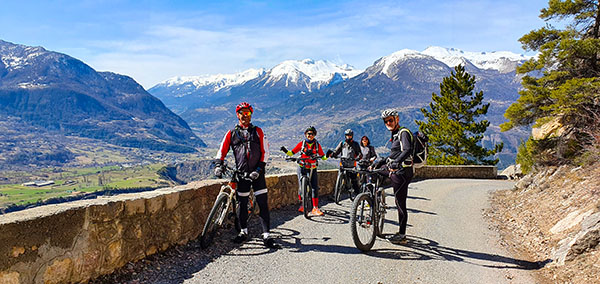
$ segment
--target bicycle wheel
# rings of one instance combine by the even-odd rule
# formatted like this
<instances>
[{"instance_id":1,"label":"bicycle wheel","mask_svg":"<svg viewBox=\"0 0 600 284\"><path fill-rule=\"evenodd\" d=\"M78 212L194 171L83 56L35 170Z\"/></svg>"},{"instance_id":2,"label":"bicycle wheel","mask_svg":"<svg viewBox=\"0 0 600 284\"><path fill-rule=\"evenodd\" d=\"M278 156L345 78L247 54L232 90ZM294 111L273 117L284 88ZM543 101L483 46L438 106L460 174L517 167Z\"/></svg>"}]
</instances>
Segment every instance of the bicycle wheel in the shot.
<instances>
[{"instance_id":1,"label":"bicycle wheel","mask_svg":"<svg viewBox=\"0 0 600 284\"><path fill-rule=\"evenodd\" d=\"M365 252L370 250L375 243L376 227L374 223L375 215L373 204L373 200L368 193L363 193L358 195L354 201L352 206L350 218L351 231L353 240L356 247L362 251Z\"/></svg>"},{"instance_id":2,"label":"bicycle wheel","mask_svg":"<svg viewBox=\"0 0 600 284\"><path fill-rule=\"evenodd\" d=\"M384 191L380 191L377 195L377 208L378 212L377 219L377 236L382 237L384 237L383 231L385 220L386 211L384 199L385 199L385 193Z\"/></svg>"},{"instance_id":3,"label":"bicycle wheel","mask_svg":"<svg viewBox=\"0 0 600 284\"><path fill-rule=\"evenodd\" d=\"M340 172L338 175L335 186L334 191L334 199L335 203L339 205L341 200L341 192L345 186L345 180L342 173Z\"/></svg>"},{"instance_id":4,"label":"bicycle wheel","mask_svg":"<svg viewBox=\"0 0 600 284\"><path fill-rule=\"evenodd\" d=\"M311 193L310 186L308 182L308 178L306 177L302 177L301 180L301 187L303 191L303 196L302 198L304 210L304 217L308 219L310 213L312 209L312 198Z\"/></svg>"},{"instance_id":5,"label":"bicycle wheel","mask_svg":"<svg viewBox=\"0 0 600 284\"><path fill-rule=\"evenodd\" d=\"M348 192L349 197L351 201L354 201L357 195L358 196L361 193L359 192L355 192L360 190L360 188L355 190L353 187L353 184L349 177L346 177L345 186L345 191Z\"/></svg>"},{"instance_id":6,"label":"bicycle wheel","mask_svg":"<svg viewBox=\"0 0 600 284\"><path fill-rule=\"evenodd\" d=\"M216 232L220 227L221 222L226 214L225 210L227 205L228 197L227 193L222 193L218 195L218 196L209 214L204 226L201 236L200 243L202 248L206 248L211 245Z\"/></svg>"}]
</instances>

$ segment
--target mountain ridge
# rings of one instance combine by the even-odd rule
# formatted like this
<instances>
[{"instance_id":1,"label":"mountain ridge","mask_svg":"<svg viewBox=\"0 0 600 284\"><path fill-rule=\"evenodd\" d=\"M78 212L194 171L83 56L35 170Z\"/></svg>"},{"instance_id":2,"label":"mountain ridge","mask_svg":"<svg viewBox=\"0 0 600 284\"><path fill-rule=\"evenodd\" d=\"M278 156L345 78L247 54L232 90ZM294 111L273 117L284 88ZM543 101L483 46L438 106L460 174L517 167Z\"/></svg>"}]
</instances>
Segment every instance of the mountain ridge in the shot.
<instances>
[{"instance_id":1,"label":"mountain ridge","mask_svg":"<svg viewBox=\"0 0 600 284\"><path fill-rule=\"evenodd\" d=\"M439 93L439 85L443 78L449 76L453 69L449 64L464 64L468 72L477 78L476 91L484 91L485 101L492 103L486 117L492 123L482 143L493 145L501 140L506 142L505 162L514 158L520 137L525 139L526 131L501 132L497 126L504 121L503 115L507 107L519 97L520 79L513 67L522 63L522 56L500 52L488 53L469 53L454 49L436 50L429 47L428 54L406 49L381 57L359 74L338 80L335 84L326 84L316 88L308 88L309 77L300 75L296 81L304 83L299 85L287 84L286 73L273 84L262 77L213 93L205 93L201 99L191 97L163 100L167 106L176 110L211 145L220 142L211 136L214 129L230 128L236 122L231 110L241 101L247 101L254 105L256 113L252 118L268 132L275 134L269 139L274 143L291 143L296 139L302 139L300 134L307 125L316 125L319 129L319 140L324 146L332 147L343 137L342 133L345 128L357 129L360 136L367 135L376 146L382 146L389 137L378 118L381 110L385 108L395 108L400 111L403 125L416 130L415 119L423 120L420 107L427 107L433 92ZM466 57L477 60L479 67Z\"/></svg>"},{"instance_id":2,"label":"mountain ridge","mask_svg":"<svg viewBox=\"0 0 600 284\"><path fill-rule=\"evenodd\" d=\"M193 133L186 122L170 110L158 99L151 95L131 77L109 72L98 72L80 60L61 53L49 51L41 47L31 47L0 40L0 117L18 117L28 123L64 134L103 140L116 145L179 152L194 152L196 147L204 147L205 143Z\"/></svg>"}]
</instances>

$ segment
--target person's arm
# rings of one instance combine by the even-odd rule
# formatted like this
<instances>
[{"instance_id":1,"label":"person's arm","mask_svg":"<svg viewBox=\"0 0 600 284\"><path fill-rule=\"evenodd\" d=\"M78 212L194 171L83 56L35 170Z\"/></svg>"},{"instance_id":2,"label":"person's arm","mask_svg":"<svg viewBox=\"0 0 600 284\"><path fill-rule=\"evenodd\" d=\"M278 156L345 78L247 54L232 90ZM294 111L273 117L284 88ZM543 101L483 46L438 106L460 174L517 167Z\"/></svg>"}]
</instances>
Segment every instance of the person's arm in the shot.
<instances>
[{"instance_id":1,"label":"person's arm","mask_svg":"<svg viewBox=\"0 0 600 284\"><path fill-rule=\"evenodd\" d=\"M370 154L371 156L369 160L372 162L376 160L377 159L377 155L374 147L373 146L369 146Z\"/></svg>"},{"instance_id":2,"label":"person's arm","mask_svg":"<svg viewBox=\"0 0 600 284\"><path fill-rule=\"evenodd\" d=\"M231 141L231 130L229 130L225 135L222 141L215 157L215 164L218 166L222 166L225 158L229 150Z\"/></svg>"},{"instance_id":3,"label":"person's arm","mask_svg":"<svg viewBox=\"0 0 600 284\"><path fill-rule=\"evenodd\" d=\"M402 146L402 150L400 154L394 159L394 163L396 163L399 167L403 161L404 161L411 155L412 151L412 147L413 147L411 142L410 135L407 131L402 131L400 135L400 141Z\"/></svg>"},{"instance_id":4,"label":"person's arm","mask_svg":"<svg viewBox=\"0 0 600 284\"><path fill-rule=\"evenodd\" d=\"M343 145L344 141L341 141L335 149L332 155L332 157L337 158L337 157L342 151Z\"/></svg>"},{"instance_id":5,"label":"person's arm","mask_svg":"<svg viewBox=\"0 0 600 284\"><path fill-rule=\"evenodd\" d=\"M268 141L265 136L261 128L257 127L256 126L256 130L259 137L259 139L261 150L261 157L259 161L255 170L255 171L260 172L265 170L266 166L266 162L268 161L269 155L269 146Z\"/></svg>"},{"instance_id":6,"label":"person's arm","mask_svg":"<svg viewBox=\"0 0 600 284\"><path fill-rule=\"evenodd\" d=\"M302 150L301 147L302 149L302 144L303 144L301 140L290 152L292 152L292 155L297 153Z\"/></svg>"},{"instance_id":7,"label":"person's arm","mask_svg":"<svg viewBox=\"0 0 600 284\"><path fill-rule=\"evenodd\" d=\"M323 160L327 160L327 157L326 157L320 144L321 143L317 143L318 147L317 152L319 156L323 156L320 158Z\"/></svg>"},{"instance_id":8,"label":"person's arm","mask_svg":"<svg viewBox=\"0 0 600 284\"><path fill-rule=\"evenodd\" d=\"M360 160L363 158L362 152L358 143L359 142L354 141L353 145L352 146L354 153L355 151L355 157L353 158Z\"/></svg>"}]
</instances>

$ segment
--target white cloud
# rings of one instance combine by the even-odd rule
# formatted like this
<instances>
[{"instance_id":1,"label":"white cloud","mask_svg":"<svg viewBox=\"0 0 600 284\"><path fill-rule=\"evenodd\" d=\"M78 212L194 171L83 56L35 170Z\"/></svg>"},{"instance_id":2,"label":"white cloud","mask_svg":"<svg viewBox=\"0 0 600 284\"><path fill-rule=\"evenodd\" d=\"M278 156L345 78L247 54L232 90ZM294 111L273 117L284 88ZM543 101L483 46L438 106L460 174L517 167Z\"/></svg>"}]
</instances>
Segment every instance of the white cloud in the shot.
<instances>
[{"instance_id":1,"label":"white cloud","mask_svg":"<svg viewBox=\"0 0 600 284\"><path fill-rule=\"evenodd\" d=\"M486 2L463 1L451 4L439 4L435 1L389 1L384 3L351 2L313 14L295 15L291 12L272 19L264 18L238 20L221 14L195 13L172 15L154 15L152 24L143 25L133 19L123 25L134 25L138 32L130 34L129 38L118 40L100 40L88 41L74 53L97 70L116 72L131 76L146 88L173 76L195 75L238 72L250 68L269 68L285 60L306 58L335 60L339 63L347 63L363 70L380 57L405 48L421 50L431 45L454 47L470 51L510 50L517 53L520 46L516 39L525 33L512 31L519 28L525 32L538 27L525 25L526 17L521 15L518 5L505 5L490 1ZM513 17L523 21L514 22ZM529 14L537 15L537 10Z\"/></svg>"}]
</instances>

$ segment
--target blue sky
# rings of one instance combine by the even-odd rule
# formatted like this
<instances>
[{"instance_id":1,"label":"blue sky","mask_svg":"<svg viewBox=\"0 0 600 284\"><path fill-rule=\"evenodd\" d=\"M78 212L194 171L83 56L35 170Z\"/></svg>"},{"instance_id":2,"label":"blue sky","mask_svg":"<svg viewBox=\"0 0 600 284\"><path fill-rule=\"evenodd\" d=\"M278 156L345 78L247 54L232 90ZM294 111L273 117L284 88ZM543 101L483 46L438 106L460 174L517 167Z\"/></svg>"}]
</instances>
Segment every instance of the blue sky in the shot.
<instances>
[{"instance_id":1,"label":"blue sky","mask_svg":"<svg viewBox=\"0 0 600 284\"><path fill-rule=\"evenodd\" d=\"M32 1L3 0L0 4L0 39L15 43L42 47L76 57L99 71L110 71L131 76L146 88L174 76L182 76L237 72L252 68L270 68L284 60L309 58L349 64L363 70L379 58L405 48L421 51L430 46L454 47L467 51L508 51L533 55L522 50L518 38L530 31L543 26L544 22L538 18L540 8L547 7L547 0L413 1L214 1L100 0L58 1L48 0Z\"/></svg>"}]
</instances>

